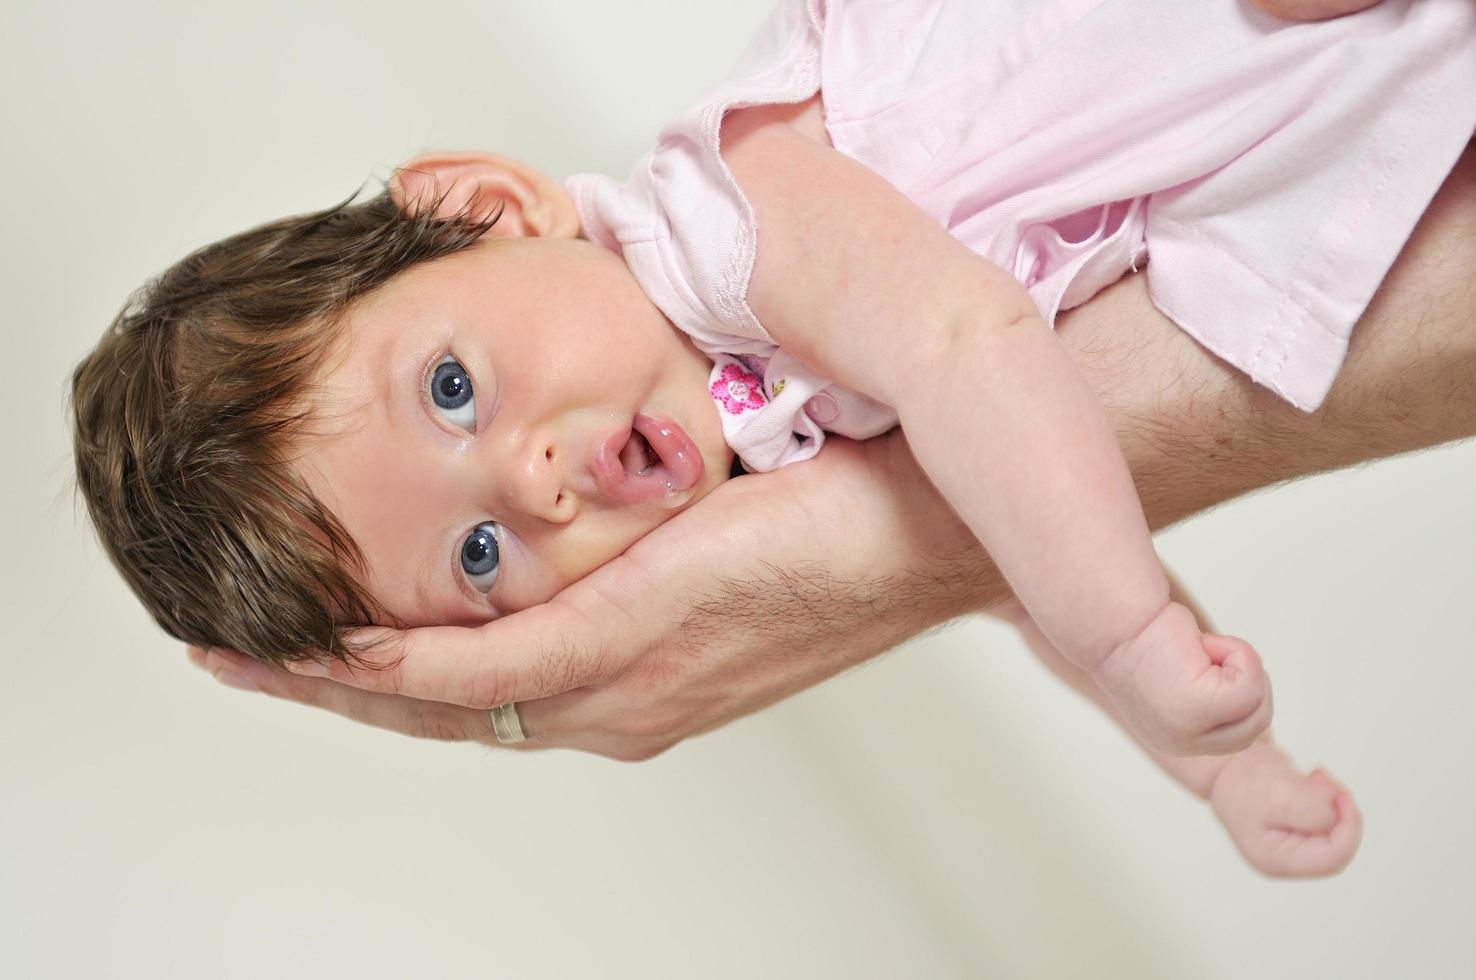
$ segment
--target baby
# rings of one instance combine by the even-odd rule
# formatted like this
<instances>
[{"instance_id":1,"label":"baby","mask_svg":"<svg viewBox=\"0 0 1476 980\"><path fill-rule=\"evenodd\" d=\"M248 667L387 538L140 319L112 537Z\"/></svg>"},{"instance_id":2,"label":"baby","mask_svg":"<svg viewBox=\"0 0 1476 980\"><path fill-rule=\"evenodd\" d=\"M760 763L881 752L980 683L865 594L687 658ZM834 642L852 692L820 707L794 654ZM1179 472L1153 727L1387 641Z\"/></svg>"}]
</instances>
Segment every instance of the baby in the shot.
<instances>
[{"instance_id":1,"label":"baby","mask_svg":"<svg viewBox=\"0 0 1476 980\"><path fill-rule=\"evenodd\" d=\"M178 638L300 664L314 647L347 657L341 631L362 622L472 624L543 601L727 479L733 450L757 471L813 456L828 432L864 438L900 423L923 468L998 562L1031 616L1020 620L1038 650L1057 651L1109 696L1108 708L1159 756L1247 751L1210 767L1218 811L1251 861L1273 873L1330 873L1356 847L1356 811L1326 777L1303 778L1261 739L1270 715L1269 686L1245 643L1208 634L1158 566L1129 476L1102 413L1045 325L1152 254L1154 301L1207 345L1303 407L1315 407L1335 371L1348 330L1470 132L1473 99L1462 86L1473 20L1448 4L1392 4L1317 42L1232 4L1059 3L1035 18L985 4L783 4L723 88L667 130L627 184L580 176L565 189L517 162L486 154L437 154L407 163L385 197L271 224L205 248L166 272L121 315L74 378L79 480L109 554L161 624ZM1377 138L1304 108L1346 48L1377 35L1383 64L1421 63L1431 81L1408 100L1446 99L1449 127L1407 124L1404 96L1384 94ZM1392 129L1428 154L1379 159L1401 179L1340 201L1364 220L1356 247L1326 235L1329 187L1341 193ZM1306 164L1292 200L1279 200L1257 177ZM1102 36L1137 37L1143 50L1102 52ZM1105 71L1131 96L1100 99ZM1345 151L1323 154L1331 125ZM1278 839L1268 856L1247 842Z\"/></svg>"}]
</instances>

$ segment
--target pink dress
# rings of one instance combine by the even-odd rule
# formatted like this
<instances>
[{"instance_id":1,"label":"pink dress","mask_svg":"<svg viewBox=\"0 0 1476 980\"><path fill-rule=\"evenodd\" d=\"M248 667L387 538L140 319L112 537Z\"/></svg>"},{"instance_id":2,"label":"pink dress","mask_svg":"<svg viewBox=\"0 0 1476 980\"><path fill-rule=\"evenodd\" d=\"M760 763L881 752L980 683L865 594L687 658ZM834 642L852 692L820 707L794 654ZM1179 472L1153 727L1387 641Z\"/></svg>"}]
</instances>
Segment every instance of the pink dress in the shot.
<instances>
[{"instance_id":1,"label":"pink dress","mask_svg":"<svg viewBox=\"0 0 1476 980\"><path fill-rule=\"evenodd\" d=\"M578 174L567 181L589 238L619 252L654 303L716 362L710 385L729 442L750 469L764 471L815 454L827 431L864 439L896 424L891 410L826 380L776 347L745 302L757 237L753 213L719 155L720 121L731 107L804 101L820 90L833 146L881 174L970 249L1011 272L1026 286L1047 322L1146 262L1150 296L1159 309L1203 345L1304 411L1321 404L1346 353L1350 332L1427 205L1476 129L1476 1L1388 0L1363 13L1313 25L1282 21L1238 0L783 0L724 83L666 128L626 182Z\"/></svg>"}]
</instances>

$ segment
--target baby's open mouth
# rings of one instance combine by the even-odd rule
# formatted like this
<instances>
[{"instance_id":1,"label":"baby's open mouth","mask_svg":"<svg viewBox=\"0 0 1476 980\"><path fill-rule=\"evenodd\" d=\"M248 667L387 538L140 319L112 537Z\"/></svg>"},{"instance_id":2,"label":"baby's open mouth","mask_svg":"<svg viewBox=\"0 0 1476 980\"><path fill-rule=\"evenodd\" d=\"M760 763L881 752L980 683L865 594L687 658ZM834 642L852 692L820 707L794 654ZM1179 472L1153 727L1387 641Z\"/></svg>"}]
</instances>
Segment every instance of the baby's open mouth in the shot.
<instances>
[{"instance_id":1,"label":"baby's open mouth","mask_svg":"<svg viewBox=\"0 0 1476 980\"><path fill-rule=\"evenodd\" d=\"M619 454L620 461L627 473L634 475L646 475L655 464L659 462L659 458L646 438L637 431L633 431Z\"/></svg>"},{"instance_id":2,"label":"baby's open mouth","mask_svg":"<svg viewBox=\"0 0 1476 980\"><path fill-rule=\"evenodd\" d=\"M598 441L591 454L590 469L599 492L610 502L636 504L659 501L681 501L685 493L698 485L704 475L704 463L697 446L679 425L669 418L639 414L632 420L630 428L612 432Z\"/></svg>"}]
</instances>

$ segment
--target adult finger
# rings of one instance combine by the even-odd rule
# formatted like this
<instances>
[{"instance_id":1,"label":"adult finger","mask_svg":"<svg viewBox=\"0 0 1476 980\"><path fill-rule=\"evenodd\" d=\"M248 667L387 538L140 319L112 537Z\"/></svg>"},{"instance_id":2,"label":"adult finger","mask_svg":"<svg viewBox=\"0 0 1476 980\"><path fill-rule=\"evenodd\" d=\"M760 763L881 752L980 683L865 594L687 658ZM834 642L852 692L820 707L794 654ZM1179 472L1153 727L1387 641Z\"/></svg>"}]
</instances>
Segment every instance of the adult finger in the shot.
<instances>
[{"instance_id":1,"label":"adult finger","mask_svg":"<svg viewBox=\"0 0 1476 980\"><path fill-rule=\"evenodd\" d=\"M1375 5L1381 0L1252 0L1256 5L1269 14L1286 19L1309 21L1330 19L1364 10Z\"/></svg>"},{"instance_id":2,"label":"adult finger","mask_svg":"<svg viewBox=\"0 0 1476 980\"><path fill-rule=\"evenodd\" d=\"M625 661L633 646L623 638L631 618L602 597L598 589L581 588L574 600L563 594L548 602L477 627L423 627L402 631L371 627L355 632L349 641L372 644L358 655L363 667L327 659L291 662L287 669L300 676L328 678L364 691L398 695L485 710L503 704L544 698L611 678Z\"/></svg>"},{"instance_id":3,"label":"adult finger","mask_svg":"<svg viewBox=\"0 0 1476 980\"><path fill-rule=\"evenodd\" d=\"M296 676L286 671L272 668L234 650L187 648L190 661L228 686L261 693L328 711L360 723L414 737L450 741L476 741L496 745L489 713L453 705L362 691L330 680ZM532 712L520 710L532 748L536 746L537 724L530 724Z\"/></svg>"}]
</instances>

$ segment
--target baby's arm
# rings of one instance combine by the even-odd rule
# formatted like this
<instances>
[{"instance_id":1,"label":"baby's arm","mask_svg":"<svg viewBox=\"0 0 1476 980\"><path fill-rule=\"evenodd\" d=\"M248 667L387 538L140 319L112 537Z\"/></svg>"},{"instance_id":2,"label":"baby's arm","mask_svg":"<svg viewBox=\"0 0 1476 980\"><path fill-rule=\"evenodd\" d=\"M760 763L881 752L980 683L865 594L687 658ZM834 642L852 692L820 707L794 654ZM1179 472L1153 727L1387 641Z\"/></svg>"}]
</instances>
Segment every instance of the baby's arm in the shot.
<instances>
[{"instance_id":1,"label":"baby's arm","mask_svg":"<svg viewBox=\"0 0 1476 980\"><path fill-rule=\"evenodd\" d=\"M1113 697L1133 728L1155 747L1184 756L1244 749L1270 723L1271 692L1254 651L1240 640L1204 635L1191 609L1170 598L1169 582L1158 560L1132 479L1106 414L1062 344L1031 307L1021 312L1017 299L981 295L940 325L936 348L913 362L897 358L876 396L896 407L908 442L930 478L986 547L1048 641Z\"/></svg>"},{"instance_id":2,"label":"baby's arm","mask_svg":"<svg viewBox=\"0 0 1476 980\"><path fill-rule=\"evenodd\" d=\"M990 553L1049 641L1074 664L1092 672L1143 736L1159 747L1182 754L1231 751L1248 745L1269 722L1270 692L1253 651L1240 641L1202 637L1191 612L1172 601L1133 484L1103 409L1025 291L1009 275L966 249L867 168L793 131L775 116L752 110L724 124L724 156L757 213L760 245L747 297L757 316L784 347L834 378L896 408L909 444L926 473Z\"/></svg>"}]
</instances>

